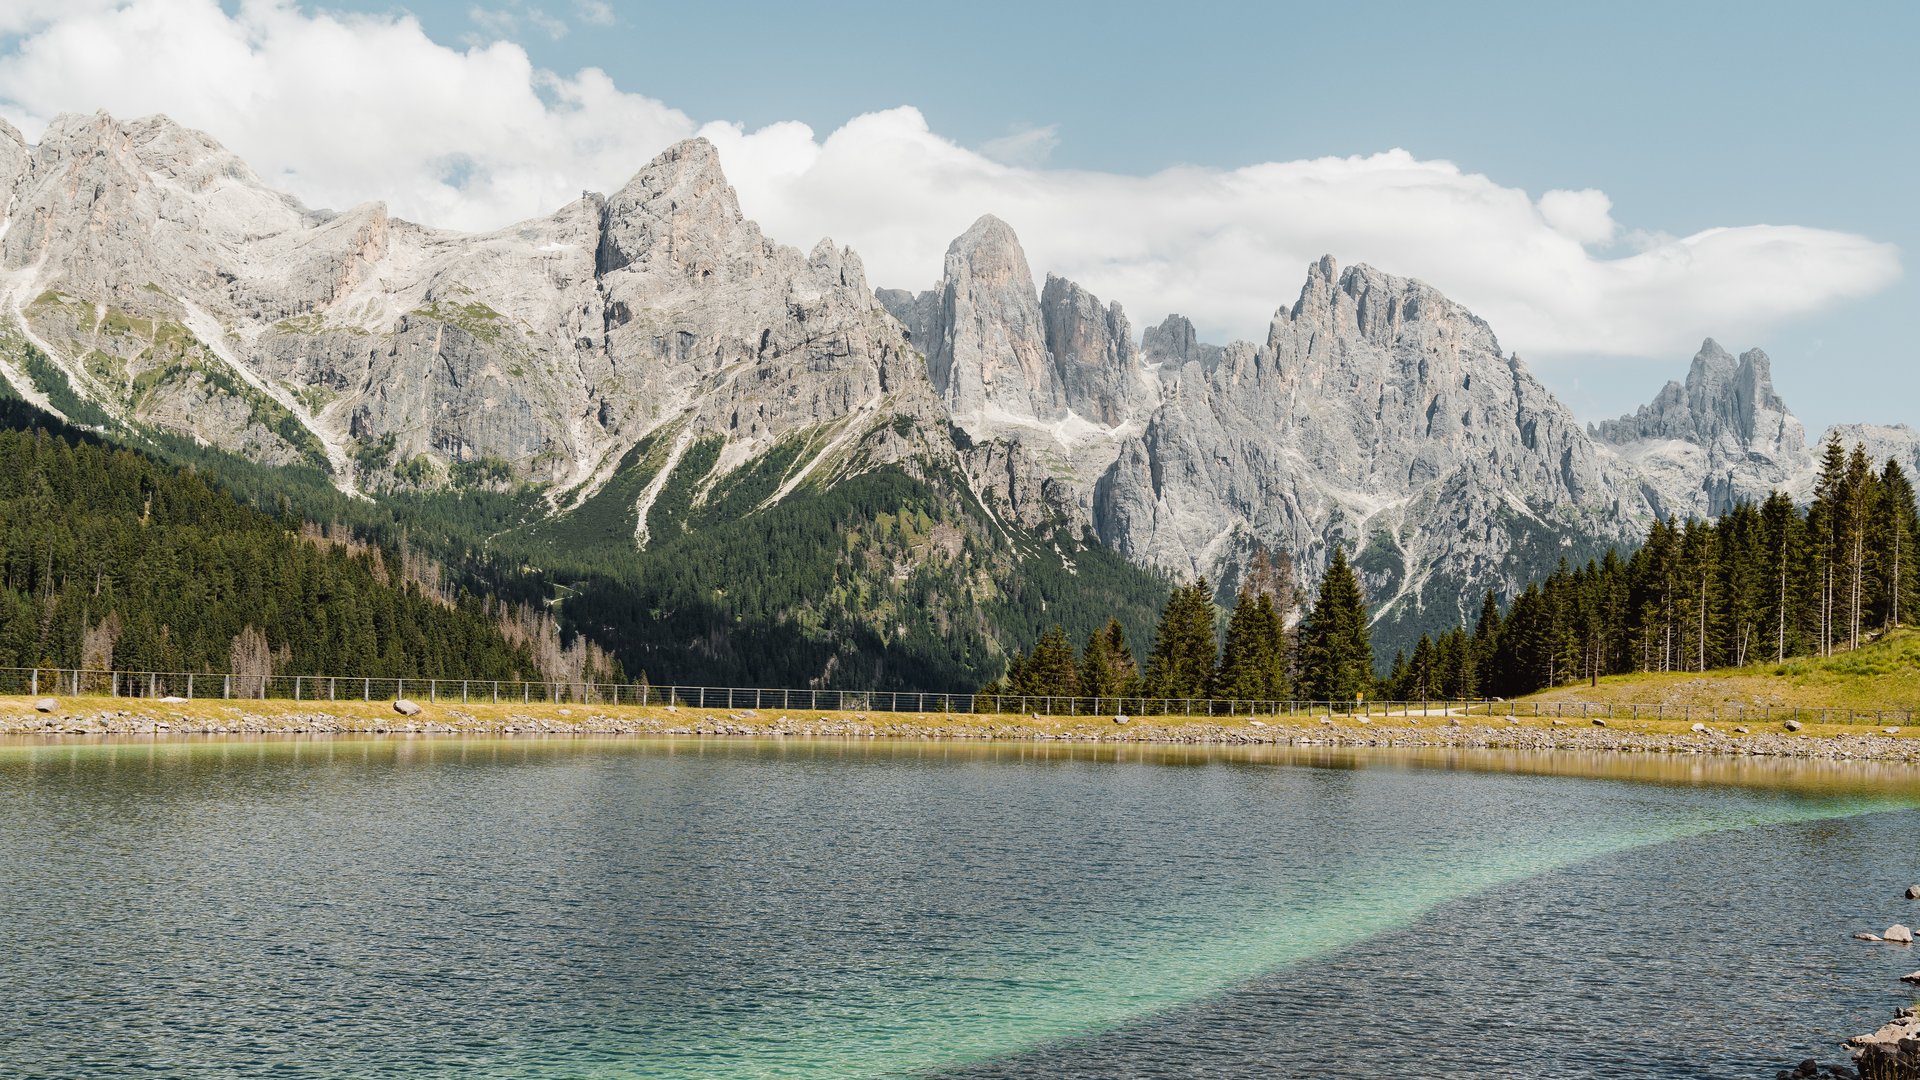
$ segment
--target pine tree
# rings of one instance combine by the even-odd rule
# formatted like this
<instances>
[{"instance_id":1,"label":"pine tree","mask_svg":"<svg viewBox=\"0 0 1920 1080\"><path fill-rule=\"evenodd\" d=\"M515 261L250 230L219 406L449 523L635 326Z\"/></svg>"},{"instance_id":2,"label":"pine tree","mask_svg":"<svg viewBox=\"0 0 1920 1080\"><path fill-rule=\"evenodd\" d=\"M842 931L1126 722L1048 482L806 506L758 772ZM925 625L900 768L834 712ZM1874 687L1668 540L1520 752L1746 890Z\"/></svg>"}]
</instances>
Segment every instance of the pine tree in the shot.
<instances>
[{"instance_id":1,"label":"pine tree","mask_svg":"<svg viewBox=\"0 0 1920 1080\"><path fill-rule=\"evenodd\" d=\"M1056 623L1042 637L1033 650L1017 667L1017 672L1010 668L1009 688L1012 693L1033 697L1072 697L1078 695L1081 681L1073 647L1063 627Z\"/></svg>"},{"instance_id":2,"label":"pine tree","mask_svg":"<svg viewBox=\"0 0 1920 1080\"><path fill-rule=\"evenodd\" d=\"M1300 645L1303 688L1314 700L1353 701L1373 684L1372 657L1367 610L1361 589L1342 548L1336 547L1312 609L1302 624Z\"/></svg>"},{"instance_id":3,"label":"pine tree","mask_svg":"<svg viewBox=\"0 0 1920 1080\"><path fill-rule=\"evenodd\" d=\"M1916 512L1914 487L1897 461L1889 458L1882 470L1879 487L1881 500L1879 536L1874 546L1883 563L1884 625L1895 628L1914 615L1914 606L1920 575L1915 572Z\"/></svg>"},{"instance_id":4,"label":"pine tree","mask_svg":"<svg viewBox=\"0 0 1920 1080\"><path fill-rule=\"evenodd\" d=\"M1206 698L1214 675L1218 648L1215 632L1215 608L1205 578L1174 590L1162 614L1150 654L1146 676L1146 696L1168 700Z\"/></svg>"},{"instance_id":5,"label":"pine tree","mask_svg":"<svg viewBox=\"0 0 1920 1080\"><path fill-rule=\"evenodd\" d=\"M1760 509L1761 555L1764 561L1769 601L1768 624L1776 663L1783 662L1788 655L1799 653L1801 646L1801 631L1805 618L1802 599L1802 571L1806 561L1806 523L1787 496L1773 491Z\"/></svg>"},{"instance_id":6,"label":"pine tree","mask_svg":"<svg viewBox=\"0 0 1920 1080\"><path fill-rule=\"evenodd\" d=\"M1124 629L1116 617L1110 620L1106 626L1090 635L1084 648L1080 665L1083 695L1096 698L1115 698L1135 694L1137 677L1134 657L1126 641Z\"/></svg>"},{"instance_id":7,"label":"pine tree","mask_svg":"<svg viewBox=\"0 0 1920 1080\"><path fill-rule=\"evenodd\" d=\"M1407 663L1407 683L1404 689L1404 700L1418 700L1424 702L1435 696L1437 686L1435 646L1429 635L1422 633Z\"/></svg>"},{"instance_id":8,"label":"pine tree","mask_svg":"<svg viewBox=\"0 0 1920 1080\"><path fill-rule=\"evenodd\" d=\"M1252 701L1278 700L1287 696L1287 655L1286 631L1268 592L1254 592L1251 583L1239 593L1228 623L1223 654L1212 692L1215 698Z\"/></svg>"}]
</instances>

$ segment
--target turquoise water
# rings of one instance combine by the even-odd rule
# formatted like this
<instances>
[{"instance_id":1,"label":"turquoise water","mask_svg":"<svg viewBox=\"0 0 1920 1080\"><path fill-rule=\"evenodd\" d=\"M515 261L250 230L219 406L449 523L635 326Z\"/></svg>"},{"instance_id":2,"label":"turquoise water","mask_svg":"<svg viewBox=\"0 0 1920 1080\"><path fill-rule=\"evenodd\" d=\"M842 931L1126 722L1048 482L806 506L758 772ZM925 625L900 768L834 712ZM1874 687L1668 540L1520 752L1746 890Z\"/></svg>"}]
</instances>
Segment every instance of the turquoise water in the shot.
<instances>
[{"instance_id":1,"label":"turquoise water","mask_svg":"<svg viewBox=\"0 0 1920 1080\"><path fill-rule=\"evenodd\" d=\"M1920 781L1900 770L1500 756L957 746L855 742L484 741L478 739L0 747L0 857L11 915L0 927L0 997L12 1004L8 1056L21 1075L783 1077L1186 1073L1214 1047L1240 1047L1208 1075L1261 1076L1347 1067L1379 1019L1314 995L1386 942L1397 977L1470 984L1491 963L1517 986L1587 973L1597 940L1691 942L1735 872L1750 896L1782 880L1832 875L1780 915L1721 911L1743 952L1789 979L1828 938L1840 943L1906 869L1873 863L1890 848L1912 860ZM1508 1075L1737 1076L1800 1045L1792 1031L1755 1031L1744 1005L1694 1055L1668 1062L1589 1059L1603 1032L1543 1062L1520 1020L1499 1032L1451 1032L1420 1059L1425 1075ZM1592 937L1543 950L1522 920L1463 935L1466 905L1495 896L1524 914L1530 889L1557 887L1577 877ZM1880 1007L1884 993L1867 967L1805 1006L1808 1039ZM1675 1000L1722 1003L1751 991L1676 973L1657 989ZM1747 853L1713 880L1692 880L1691 870L1734 848ZM1822 843L1803 842L1832 821L1849 823ZM1853 948L1833 964L1879 962Z\"/></svg>"}]
</instances>

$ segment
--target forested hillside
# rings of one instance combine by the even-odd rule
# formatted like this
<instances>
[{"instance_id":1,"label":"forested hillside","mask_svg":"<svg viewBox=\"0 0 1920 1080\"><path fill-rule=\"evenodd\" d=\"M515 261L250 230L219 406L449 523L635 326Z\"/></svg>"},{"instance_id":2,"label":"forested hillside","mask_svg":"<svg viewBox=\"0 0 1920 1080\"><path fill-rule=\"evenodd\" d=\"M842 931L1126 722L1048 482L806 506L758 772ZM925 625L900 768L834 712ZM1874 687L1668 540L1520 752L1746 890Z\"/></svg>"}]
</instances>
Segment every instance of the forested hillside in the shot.
<instances>
[{"instance_id":1,"label":"forested hillside","mask_svg":"<svg viewBox=\"0 0 1920 1080\"><path fill-rule=\"evenodd\" d=\"M62 666L140 670L429 677L515 678L535 674L530 652L508 643L484 602L415 571L412 558L262 514L198 475L55 424L17 401L0 401L8 430L0 430L0 666Z\"/></svg>"},{"instance_id":2,"label":"forested hillside","mask_svg":"<svg viewBox=\"0 0 1920 1080\"><path fill-rule=\"evenodd\" d=\"M1489 593L1476 625L1426 640L1397 662L1388 686L1398 698L1509 696L1614 674L1708 670L1853 650L1886 630L1912 621L1920 603L1920 577L1914 562L1920 531L1912 483L1894 459L1876 469L1861 446L1849 452L1835 439L1826 444L1813 501L1804 511L1778 492L1757 506L1740 502L1716 519L1655 523L1642 546L1628 557L1615 553L1579 566L1566 565L1500 607Z\"/></svg>"}]
</instances>

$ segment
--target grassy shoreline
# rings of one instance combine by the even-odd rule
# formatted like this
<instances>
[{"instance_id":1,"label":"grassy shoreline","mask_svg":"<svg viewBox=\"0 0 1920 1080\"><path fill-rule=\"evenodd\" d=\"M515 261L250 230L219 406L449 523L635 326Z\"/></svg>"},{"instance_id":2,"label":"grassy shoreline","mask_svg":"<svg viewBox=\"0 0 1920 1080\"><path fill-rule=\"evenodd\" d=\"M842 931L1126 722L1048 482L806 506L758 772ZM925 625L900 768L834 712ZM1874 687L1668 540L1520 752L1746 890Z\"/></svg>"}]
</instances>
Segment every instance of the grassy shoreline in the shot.
<instances>
[{"instance_id":1,"label":"grassy shoreline","mask_svg":"<svg viewBox=\"0 0 1920 1080\"><path fill-rule=\"evenodd\" d=\"M389 702L329 702L199 700L175 704L107 697L61 698L54 713L38 713L31 698L0 696L0 735L52 740L106 736L156 737L245 734L539 735L607 735L1047 741L1168 744L1438 747L1872 759L1920 763L1920 729L1904 727L1893 734L1869 725L1807 723L1793 732L1781 724L1720 725L1698 733L1683 719L1614 719L1603 726L1578 718L1420 715L1357 717L1138 717L1122 725L1108 716L711 710L680 707L422 702L419 715L400 716Z\"/></svg>"}]
</instances>

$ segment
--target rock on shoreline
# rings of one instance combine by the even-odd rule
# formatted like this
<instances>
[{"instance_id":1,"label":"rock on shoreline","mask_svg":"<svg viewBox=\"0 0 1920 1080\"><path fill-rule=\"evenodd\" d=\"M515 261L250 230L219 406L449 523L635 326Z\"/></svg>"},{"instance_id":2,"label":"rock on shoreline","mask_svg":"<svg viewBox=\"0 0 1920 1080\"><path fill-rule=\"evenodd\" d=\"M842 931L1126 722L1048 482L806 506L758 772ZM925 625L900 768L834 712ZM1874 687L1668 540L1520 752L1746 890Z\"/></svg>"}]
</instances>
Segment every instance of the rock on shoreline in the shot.
<instances>
[{"instance_id":1,"label":"rock on shoreline","mask_svg":"<svg viewBox=\"0 0 1920 1080\"><path fill-rule=\"evenodd\" d=\"M1458 726L1387 726L1404 718L1375 717L1365 726L1306 716L1225 723L1135 716L1120 724L1112 717L1027 717L960 714L807 714L796 716L667 708L606 710L584 705L532 709L407 702L422 711L396 715L392 705L377 703L367 709L273 709L255 703L207 702L194 713L141 703L135 708L48 714L0 709L0 734L56 736L234 734L533 734L984 740L1244 746L1253 745L1567 751L1910 762L1920 764L1920 740L1890 737L1870 728L1856 734L1811 737L1765 733L1736 737L1713 731L1662 733L1616 727L1528 726L1497 718L1489 725L1467 718Z\"/></svg>"}]
</instances>

